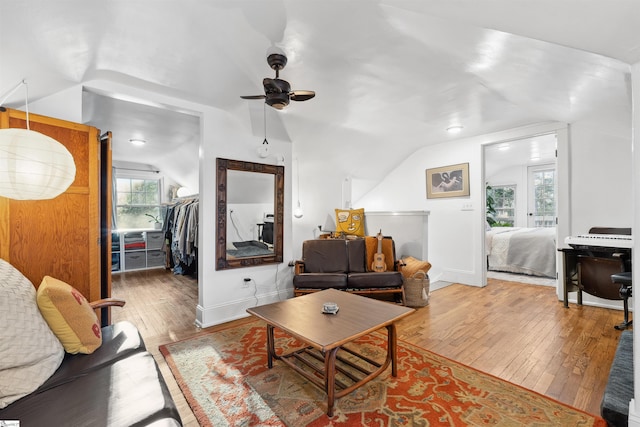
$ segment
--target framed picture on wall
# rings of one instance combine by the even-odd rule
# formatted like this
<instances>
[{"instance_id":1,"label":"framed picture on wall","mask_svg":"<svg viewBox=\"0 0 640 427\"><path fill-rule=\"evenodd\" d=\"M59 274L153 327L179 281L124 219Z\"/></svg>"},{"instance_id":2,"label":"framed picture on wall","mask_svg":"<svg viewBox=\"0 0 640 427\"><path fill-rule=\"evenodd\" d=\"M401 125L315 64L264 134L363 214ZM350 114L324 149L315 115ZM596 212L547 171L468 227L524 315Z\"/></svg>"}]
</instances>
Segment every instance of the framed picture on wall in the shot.
<instances>
[{"instance_id":1,"label":"framed picture on wall","mask_svg":"<svg viewBox=\"0 0 640 427\"><path fill-rule=\"evenodd\" d=\"M430 169L426 169L426 178L427 198L444 198L469 196L469 163L463 163L454 165L446 166Z\"/></svg>"}]
</instances>

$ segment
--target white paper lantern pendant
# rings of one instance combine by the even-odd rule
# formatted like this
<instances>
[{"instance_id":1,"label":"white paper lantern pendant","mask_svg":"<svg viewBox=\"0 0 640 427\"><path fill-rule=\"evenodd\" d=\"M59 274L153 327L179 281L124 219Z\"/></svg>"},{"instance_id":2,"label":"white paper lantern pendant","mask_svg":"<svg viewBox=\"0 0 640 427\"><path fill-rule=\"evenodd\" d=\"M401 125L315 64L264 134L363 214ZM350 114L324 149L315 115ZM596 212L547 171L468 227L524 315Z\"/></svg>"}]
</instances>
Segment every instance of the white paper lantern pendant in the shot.
<instances>
[{"instance_id":1,"label":"white paper lantern pendant","mask_svg":"<svg viewBox=\"0 0 640 427\"><path fill-rule=\"evenodd\" d=\"M0 129L0 196L20 200L42 200L55 198L66 190L74 182L76 171L75 163L72 156L65 146L54 139L41 133L30 130L29 121L28 96L28 86L24 78L0 100L0 110L5 111L2 106L8 97L24 85L25 91L26 129L16 128Z\"/></svg>"},{"instance_id":2,"label":"white paper lantern pendant","mask_svg":"<svg viewBox=\"0 0 640 427\"><path fill-rule=\"evenodd\" d=\"M72 156L65 146L54 139L39 132L17 128L0 129L0 196L20 200L38 200L55 198L66 190L74 182L76 171L75 163Z\"/></svg>"}]
</instances>

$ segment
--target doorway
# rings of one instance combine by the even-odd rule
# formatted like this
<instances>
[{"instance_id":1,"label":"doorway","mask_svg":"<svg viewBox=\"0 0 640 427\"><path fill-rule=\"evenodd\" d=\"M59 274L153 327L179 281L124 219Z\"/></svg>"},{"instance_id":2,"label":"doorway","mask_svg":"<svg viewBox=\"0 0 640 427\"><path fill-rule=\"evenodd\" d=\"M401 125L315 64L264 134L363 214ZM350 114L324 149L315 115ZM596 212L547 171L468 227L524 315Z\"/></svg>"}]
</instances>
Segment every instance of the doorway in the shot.
<instances>
[{"instance_id":1,"label":"doorway","mask_svg":"<svg viewBox=\"0 0 640 427\"><path fill-rule=\"evenodd\" d=\"M484 163L485 201L483 214L486 219L485 244L486 261L484 267L486 276L511 281L549 286L556 286L556 248L557 232L555 227L557 214L557 175L556 167L557 138L556 132L484 145Z\"/></svg>"},{"instance_id":2,"label":"doorway","mask_svg":"<svg viewBox=\"0 0 640 427\"><path fill-rule=\"evenodd\" d=\"M109 93L84 87L82 101L83 121L100 129L112 131L111 154L114 169L112 189L113 195L111 262L111 272L122 272L179 265L182 271L173 273L197 276L197 260L191 251L186 256L181 246L180 257L174 257L174 246L165 245L166 233L170 224L165 214L179 200L180 190L191 189L185 194L191 204L182 203L180 208L192 206L197 199L199 178L200 117L197 113L181 110L174 107Z\"/></svg>"}]
</instances>

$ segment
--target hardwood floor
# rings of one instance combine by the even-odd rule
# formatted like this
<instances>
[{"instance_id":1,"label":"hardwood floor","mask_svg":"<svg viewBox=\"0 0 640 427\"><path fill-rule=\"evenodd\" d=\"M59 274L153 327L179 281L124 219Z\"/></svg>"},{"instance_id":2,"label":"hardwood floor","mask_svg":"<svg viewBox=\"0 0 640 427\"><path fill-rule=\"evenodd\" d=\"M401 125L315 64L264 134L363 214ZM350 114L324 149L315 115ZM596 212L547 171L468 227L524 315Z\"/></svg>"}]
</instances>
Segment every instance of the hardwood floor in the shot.
<instances>
[{"instance_id":1,"label":"hardwood floor","mask_svg":"<svg viewBox=\"0 0 640 427\"><path fill-rule=\"evenodd\" d=\"M571 304L566 310L551 288L490 279L487 287L481 288L455 284L431 293L430 304L398 323L399 338L485 372L535 391L590 413L597 414L620 333L612 327L622 320L622 311ZM198 297L197 282L189 277L175 275L162 269L113 275L112 296L127 300L125 307L112 309L112 321L129 320L139 328L149 350L158 362L186 426L198 425L179 388L158 349L159 345L188 338L201 333L208 333L226 325L203 329L195 327L195 309Z\"/></svg>"}]
</instances>

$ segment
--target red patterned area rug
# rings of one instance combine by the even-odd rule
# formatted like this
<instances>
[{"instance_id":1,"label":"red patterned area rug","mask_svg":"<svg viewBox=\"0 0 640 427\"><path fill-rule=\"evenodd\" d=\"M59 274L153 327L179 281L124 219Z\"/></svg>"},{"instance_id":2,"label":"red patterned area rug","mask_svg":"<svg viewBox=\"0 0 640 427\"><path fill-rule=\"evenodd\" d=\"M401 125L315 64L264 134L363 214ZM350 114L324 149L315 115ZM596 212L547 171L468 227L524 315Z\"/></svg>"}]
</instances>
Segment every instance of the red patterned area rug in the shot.
<instances>
[{"instance_id":1,"label":"red patterned area rug","mask_svg":"<svg viewBox=\"0 0 640 427\"><path fill-rule=\"evenodd\" d=\"M607 426L604 420L534 392L484 373L403 341L398 344L398 377L391 377L390 368L368 384L337 400L332 419L326 416L326 393L280 362L275 360L273 369L267 369L266 342L266 325L259 321L252 321L243 324L159 347L195 415L202 426L460 426ZM386 335L375 333L357 340L355 344L361 353L382 361L386 353ZM282 334L276 333L276 347L286 351L299 347L298 343Z\"/></svg>"}]
</instances>

